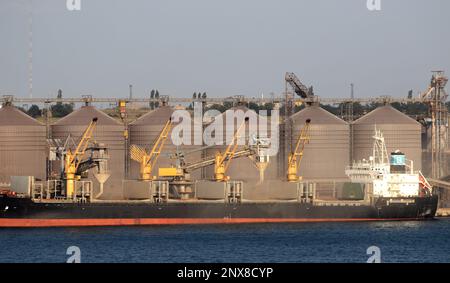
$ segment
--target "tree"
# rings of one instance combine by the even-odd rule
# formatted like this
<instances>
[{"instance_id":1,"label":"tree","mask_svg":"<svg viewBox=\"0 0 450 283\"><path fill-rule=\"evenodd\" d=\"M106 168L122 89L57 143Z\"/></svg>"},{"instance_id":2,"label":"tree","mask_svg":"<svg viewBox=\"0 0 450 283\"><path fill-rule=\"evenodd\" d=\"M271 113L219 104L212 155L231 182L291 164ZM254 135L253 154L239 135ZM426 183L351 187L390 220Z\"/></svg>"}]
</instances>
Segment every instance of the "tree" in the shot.
<instances>
[{"instance_id":1,"label":"tree","mask_svg":"<svg viewBox=\"0 0 450 283\"><path fill-rule=\"evenodd\" d=\"M254 103L255 102L251 102L248 104L248 108L256 112L260 111L259 110L259 108L258 104Z\"/></svg>"},{"instance_id":2,"label":"tree","mask_svg":"<svg viewBox=\"0 0 450 283\"><path fill-rule=\"evenodd\" d=\"M52 106L51 108L52 116L55 117L60 118L65 116L73 112L73 105L71 104L67 104L57 103L57 104Z\"/></svg>"},{"instance_id":3,"label":"tree","mask_svg":"<svg viewBox=\"0 0 450 283\"><path fill-rule=\"evenodd\" d=\"M206 109L208 110L216 110L222 113L226 111L227 110L225 106L220 104L213 104Z\"/></svg>"},{"instance_id":4,"label":"tree","mask_svg":"<svg viewBox=\"0 0 450 283\"><path fill-rule=\"evenodd\" d=\"M159 96L159 92L157 89L155 92L155 98L158 99L159 99L160 95ZM155 102L155 108L158 108L159 106L159 102Z\"/></svg>"},{"instance_id":5,"label":"tree","mask_svg":"<svg viewBox=\"0 0 450 283\"><path fill-rule=\"evenodd\" d=\"M259 109L261 110L265 110L267 111L267 115L270 116L271 116L271 112L274 108L275 105L274 104L269 102L270 103L266 103Z\"/></svg>"},{"instance_id":6,"label":"tree","mask_svg":"<svg viewBox=\"0 0 450 283\"><path fill-rule=\"evenodd\" d=\"M40 117L42 115L42 111L41 110L37 105L34 104L28 109L27 114L34 118Z\"/></svg>"},{"instance_id":7,"label":"tree","mask_svg":"<svg viewBox=\"0 0 450 283\"><path fill-rule=\"evenodd\" d=\"M51 112L53 117L57 117L58 118L63 117L73 112L74 105L72 104L64 104L61 102L57 102L56 105L51 106ZM57 97L58 99L62 99L62 91L60 88L58 91Z\"/></svg>"},{"instance_id":8,"label":"tree","mask_svg":"<svg viewBox=\"0 0 450 283\"><path fill-rule=\"evenodd\" d=\"M407 95L408 99L412 99L413 97L413 90L409 90L408 93L408 97Z\"/></svg>"},{"instance_id":9,"label":"tree","mask_svg":"<svg viewBox=\"0 0 450 283\"><path fill-rule=\"evenodd\" d=\"M155 107L155 101L154 103L153 101L149 103L150 108L152 111ZM152 100L155 96L155 91L153 88L151 91L150 97Z\"/></svg>"}]
</instances>

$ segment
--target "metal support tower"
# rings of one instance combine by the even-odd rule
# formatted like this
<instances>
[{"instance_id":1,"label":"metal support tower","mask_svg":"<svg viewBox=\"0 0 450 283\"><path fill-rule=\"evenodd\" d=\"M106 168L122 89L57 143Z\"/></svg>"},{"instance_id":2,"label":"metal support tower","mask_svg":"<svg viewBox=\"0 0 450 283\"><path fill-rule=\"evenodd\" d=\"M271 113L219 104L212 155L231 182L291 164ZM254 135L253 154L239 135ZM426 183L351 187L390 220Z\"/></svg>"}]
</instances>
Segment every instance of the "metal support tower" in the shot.
<instances>
[{"instance_id":1,"label":"metal support tower","mask_svg":"<svg viewBox=\"0 0 450 283\"><path fill-rule=\"evenodd\" d=\"M28 93L30 98L33 98L33 43L33 1L29 0L29 9L28 36L28 87Z\"/></svg>"},{"instance_id":2,"label":"metal support tower","mask_svg":"<svg viewBox=\"0 0 450 283\"><path fill-rule=\"evenodd\" d=\"M347 103L347 119L346 119L349 124L350 134L349 143L350 141L350 149L349 154L350 152L349 160L350 165L353 161L354 156L353 149L354 145L353 147L354 141L353 143L354 137L353 127L354 113L353 109L354 91L354 85L355 84L351 83L351 101Z\"/></svg>"},{"instance_id":3,"label":"metal support tower","mask_svg":"<svg viewBox=\"0 0 450 283\"><path fill-rule=\"evenodd\" d=\"M431 152L431 159L432 163L431 174L432 178L437 179L441 178L446 173L446 163L445 152L448 147L448 111L445 104L448 96L444 89L448 80L443 71L433 71L430 85L427 91L420 96L426 104L428 104L432 124L431 129L431 144L430 148Z\"/></svg>"},{"instance_id":4,"label":"metal support tower","mask_svg":"<svg viewBox=\"0 0 450 283\"><path fill-rule=\"evenodd\" d=\"M278 173L280 176L286 172L287 168L284 167L287 162L286 158L286 154L292 150L292 126L290 117L293 113L293 103L294 105L293 93L289 93L289 84L287 80L285 80L284 115L282 127L282 137L284 137L283 146L283 152L285 153L280 155L282 159L280 164L283 164Z\"/></svg>"}]
</instances>

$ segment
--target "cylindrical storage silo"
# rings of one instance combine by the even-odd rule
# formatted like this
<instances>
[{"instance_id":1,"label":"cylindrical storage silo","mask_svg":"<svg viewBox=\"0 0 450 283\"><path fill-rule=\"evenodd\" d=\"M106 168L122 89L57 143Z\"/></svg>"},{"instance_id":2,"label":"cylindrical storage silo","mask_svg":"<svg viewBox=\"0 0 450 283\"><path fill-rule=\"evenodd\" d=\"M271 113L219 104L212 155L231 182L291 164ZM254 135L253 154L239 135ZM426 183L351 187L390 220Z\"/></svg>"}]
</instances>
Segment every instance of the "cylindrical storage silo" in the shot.
<instances>
[{"instance_id":1,"label":"cylindrical storage silo","mask_svg":"<svg viewBox=\"0 0 450 283\"><path fill-rule=\"evenodd\" d=\"M277 165L279 146L279 136L278 121L275 122L273 128L271 123L272 117L260 115L254 111L244 106L234 107L215 117L213 122L205 127L205 135L209 132L208 127L221 126L221 130L215 131L211 140L218 141L217 145L207 150L207 156L213 156L218 152L223 154L239 127L247 116L248 120L245 123L245 127L240 130L239 137L239 145L237 150L242 150L247 146L256 138L262 138L271 142L271 156L269 156L269 163L264 171L264 180L274 180L278 179L278 163ZM241 157L232 160L226 174L232 180L244 181L244 189L247 193L250 188L260 183L260 172L253 161L248 157ZM214 166L209 166L205 177L212 180L214 176ZM276 136L272 138L272 134ZM210 144L211 142L204 141Z\"/></svg>"},{"instance_id":2,"label":"cylindrical storage silo","mask_svg":"<svg viewBox=\"0 0 450 283\"><path fill-rule=\"evenodd\" d=\"M0 109L0 183L10 183L10 176L33 176L38 179L44 180L46 176L46 127L42 124L16 108L12 106L6 106Z\"/></svg>"},{"instance_id":3,"label":"cylindrical storage silo","mask_svg":"<svg viewBox=\"0 0 450 283\"><path fill-rule=\"evenodd\" d=\"M158 168L163 167L176 166L176 160L169 157L178 151L185 152L185 162L190 163L202 159L202 131L201 122L194 124L194 117L186 110L178 109L189 116L190 122L183 123L181 117L179 121L175 121L170 132L169 136L164 145L163 150L158 159L155 167L152 172L153 176L158 176ZM129 125L130 141L130 145L136 145L142 147L149 153L151 148L175 110L169 106L163 106L145 114ZM140 175L140 164L132 159L130 162L130 179L139 179ZM190 135L182 145L175 145L171 135L175 131L180 134L180 138L183 134ZM199 179L201 175L201 170L197 170L191 174L191 179ZM200 137L199 144L194 144L194 135ZM182 127L186 124L186 128Z\"/></svg>"},{"instance_id":4,"label":"cylindrical storage silo","mask_svg":"<svg viewBox=\"0 0 450 283\"><path fill-rule=\"evenodd\" d=\"M309 106L291 116L290 120L292 137L290 143L294 146L307 119L311 119L310 134L310 142L306 144L298 174L305 180L338 179L346 178L345 169L349 164L350 150L350 128L348 123L329 112L318 106ZM286 157L286 161L291 148L286 148ZM285 167L287 171L287 163Z\"/></svg>"},{"instance_id":5,"label":"cylindrical storage silo","mask_svg":"<svg viewBox=\"0 0 450 283\"><path fill-rule=\"evenodd\" d=\"M397 150L399 150L406 155L406 160L412 160L415 170L420 170L422 166L421 131L421 124L413 119L397 110L388 104L387 106L379 107L353 122L353 160L359 160L364 159L368 160L372 153L375 129L380 130L383 134L388 154Z\"/></svg>"},{"instance_id":6,"label":"cylindrical storage silo","mask_svg":"<svg viewBox=\"0 0 450 283\"><path fill-rule=\"evenodd\" d=\"M124 179L125 163L125 151L124 126L113 118L92 106L84 106L59 120L51 126L53 138L65 141L69 134L76 143L80 140L85 130L94 117L98 118L96 127L94 131L92 141L105 144L108 150L109 158L108 163L108 167L111 175L104 185L104 194L99 198L112 199L121 198L123 194L122 191L122 180ZM93 181L95 192L97 193L99 189L99 184L91 172L88 179Z\"/></svg>"}]
</instances>

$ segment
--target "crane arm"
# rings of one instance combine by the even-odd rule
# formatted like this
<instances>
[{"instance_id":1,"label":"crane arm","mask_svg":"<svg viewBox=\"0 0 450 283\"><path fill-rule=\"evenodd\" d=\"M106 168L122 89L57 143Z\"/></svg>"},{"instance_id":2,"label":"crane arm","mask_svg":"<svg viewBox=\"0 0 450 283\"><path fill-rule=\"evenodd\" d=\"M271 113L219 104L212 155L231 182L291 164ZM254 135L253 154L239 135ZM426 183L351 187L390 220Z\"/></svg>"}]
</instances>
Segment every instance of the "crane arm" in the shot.
<instances>
[{"instance_id":1,"label":"crane arm","mask_svg":"<svg viewBox=\"0 0 450 283\"><path fill-rule=\"evenodd\" d=\"M181 168L187 172L191 172L198 169L215 164L215 156L211 156L207 158L197 162L189 163ZM246 157L251 155L254 154L252 149L245 149L244 150L236 151L233 157L234 158Z\"/></svg>"},{"instance_id":2,"label":"crane arm","mask_svg":"<svg viewBox=\"0 0 450 283\"><path fill-rule=\"evenodd\" d=\"M81 163L83 162L82 159L86 151L88 145L95 129L98 120L97 117L94 117L84 132L79 142L76 147L75 151L73 153L70 149L65 153L64 168L64 173L66 181L66 195L70 198L74 196L75 190L75 181L77 172Z\"/></svg>"},{"instance_id":3,"label":"crane arm","mask_svg":"<svg viewBox=\"0 0 450 283\"><path fill-rule=\"evenodd\" d=\"M90 140L91 139L97 123L98 119L97 117L94 117L86 129L81 138L73 154L70 155L69 165L74 166L76 171L77 170L81 162L81 158L85 153Z\"/></svg>"},{"instance_id":4,"label":"crane arm","mask_svg":"<svg viewBox=\"0 0 450 283\"><path fill-rule=\"evenodd\" d=\"M309 130L310 132L310 124L311 120L307 119L301 131L296 143L294 150L289 154L288 161L288 165L287 180L290 182L295 182L301 179L298 175L298 169L300 166L303 156L304 149L306 144L309 143L310 139Z\"/></svg>"},{"instance_id":5,"label":"crane arm","mask_svg":"<svg viewBox=\"0 0 450 283\"><path fill-rule=\"evenodd\" d=\"M172 122L170 118L164 126L162 130L151 148L150 152L148 152L143 148L136 145L132 145L130 149L130 155L132 159L140 163L140 171L142 180L152 180L152 171L161 153L172 127Z\"/></svg>"},{"instance_id":6,"label":"crane arm","mask_svg":"<svg viewBox=\"0 0 450 283\"><path fill-rule=\"evenodd\" d=\"M423 100L427 100L427 99L429 100L430 99L430 95L435 89L435 87L430 86L427 91L421 94L422 101Z\"/></svg>"},{"instance_id":7,"label":"crane arm","mask_svg":"<svg viewBox=\"0 0 450 283\"><path fill-rule=\"evenodd\" d=\"M285 81L290 84L296 94L303 98L309 98L313 96L312 89L307 88L299 79L295 74L291 72L287 72L285 76Z\"/></svg>"},{"instance_id":8,"label":"crane arm","mask_svg":"<svg viewBox=\"0 0 450 283\"><path fill-rule=\"evenodd\" d=\"M169 135L170 131L172 127L172 122L170 118L166 123L164 127L153 146L149 154L149 157L146 163L147 166L151 166L153 168L157 161L161 153L165 143Z\"/></svg>"},{"instance_id":9,"label":"crane arm","mask_svg":"<svg viewBox=\"0 0 450 283\"><path fill-rule=\"evenodd\" d=\"M215 177L216 181L225 181L229 178L225 174L229 167L238 147L238 139L241 131L245 126L246 122L250 119L246 117L237 130L234 135L232 140L223 153L217 152L215 160Z\"/></svg>"}]
</instances>

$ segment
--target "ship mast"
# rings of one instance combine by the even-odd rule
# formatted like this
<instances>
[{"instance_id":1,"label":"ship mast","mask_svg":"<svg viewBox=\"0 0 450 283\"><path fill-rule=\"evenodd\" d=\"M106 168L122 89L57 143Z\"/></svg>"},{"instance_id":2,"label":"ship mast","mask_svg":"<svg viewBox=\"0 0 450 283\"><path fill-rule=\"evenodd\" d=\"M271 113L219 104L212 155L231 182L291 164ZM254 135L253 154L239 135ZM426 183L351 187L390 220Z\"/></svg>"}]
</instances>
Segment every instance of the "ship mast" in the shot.
<instances>
[{"instance_id":1,"label":"ship mast","mask_svg":"<svg viewBox=\"0 0 450 283\"><path fill-rule=\"evenodd\" d=\"M373 137L374 141L373 148L372 157L373 157L372 161L372 165L373 167L377 167L385 165L389 165L389 162L387 150L383 134L382 134L381 130L377 130L376 125L375 127L375 134Z\"/></svg>"}]
</instances>

